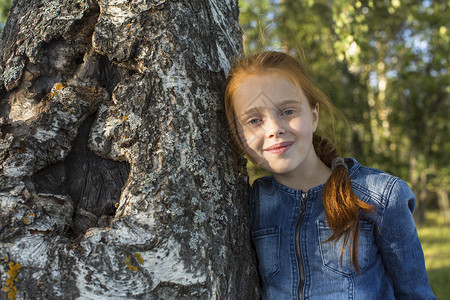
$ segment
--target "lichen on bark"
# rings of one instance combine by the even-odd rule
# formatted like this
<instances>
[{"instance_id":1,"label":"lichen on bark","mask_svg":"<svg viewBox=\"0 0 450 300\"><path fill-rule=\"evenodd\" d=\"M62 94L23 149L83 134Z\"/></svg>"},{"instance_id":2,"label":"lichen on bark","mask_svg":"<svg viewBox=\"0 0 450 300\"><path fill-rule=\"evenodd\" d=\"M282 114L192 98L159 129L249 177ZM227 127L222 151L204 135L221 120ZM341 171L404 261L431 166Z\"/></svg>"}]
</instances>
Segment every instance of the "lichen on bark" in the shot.
<instances>
[{"instance_id":1,"label":"lichen on bark","mask_svg":"<svg viewBox=\"0 0 450 300\"><path fill-rule=\"evenodd\" d=\"M248 237L247 176L240 171L244 164L243 158L233 151L222 106L222 87L231 62L242 50L237 1L215 1L61 0L57 1L23 0L14 2L2 37L0 64L0 160L0 252L22 266L16 284L18 297L25 299L91 299L99 296L129 299L253 299L259 297L253 252Z\"/></svg>"}]
</instances>

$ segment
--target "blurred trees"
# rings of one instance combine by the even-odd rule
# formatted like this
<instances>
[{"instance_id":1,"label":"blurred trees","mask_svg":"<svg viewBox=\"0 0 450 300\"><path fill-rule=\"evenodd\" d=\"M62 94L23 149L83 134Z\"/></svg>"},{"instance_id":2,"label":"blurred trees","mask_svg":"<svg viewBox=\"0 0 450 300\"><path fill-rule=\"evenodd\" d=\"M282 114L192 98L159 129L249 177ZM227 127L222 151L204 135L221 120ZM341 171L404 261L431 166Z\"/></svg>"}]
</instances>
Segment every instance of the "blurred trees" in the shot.
<instances>
[{"instance_id":1,"label":"blurred trees","mask_svg":"<svg viewBox=\"0 0 450 300\"><path fill-rule=\"evenodd\" d=\"M379 1L273 0L241 0L241 23L246 35L245 46L247 52L268 48L282 50L305 57L310 73L331 97L335 105L348 118L348 124L339 118L336 123L336 139L344 154L354 156L364 164L385 170L408 181L416 193L418 204L415 217L418 222L422 221L425 208L433 206L440 208L446 220L450 221L449 198L448 200L450 175L449 156L450 148L449 131L450 83L449 66L450 38L449 34L448 1L421 1L403 0ZM327 118L322 118L322 130L324 135L330 136L326 129L332 127Z\"/></svg>"},{"instance_id":2,"label":"blurred trees","mask_svg":"<svg viewBox=\"0 0 450 300\"><path fill-rule=\"evenodd\" d=\"M449 192L450 179L449 100L450 85L449 64L450 43L448 10L449 1L375 0L366 1L286 0L240 0L240 22L245 32L245 47L247 53L264 48L283 50L305 57L311 74L333 100L336 106L346 116L348 123L338 118L336 125L336 141L345 154L353 156L365 164L385 170L407 180L413 188L419 200L415 218L420 222L426 207L439 207L446 221L450 223ZM0 0L0 30L5 22L12 0ZM322 132L333 139L333 126L327 118L322 118Z\"/></svg>"},{"instance_id":3,"label":"blurred trees","mask_svg":"<svg viewBox=\"0 0 450 300\"><path fill-rule=\"evenodd\" d=\"M3 29L5 23L10 9L11 8L12 0L0 0L0 34Z\"/></svg>"}]
</instances>

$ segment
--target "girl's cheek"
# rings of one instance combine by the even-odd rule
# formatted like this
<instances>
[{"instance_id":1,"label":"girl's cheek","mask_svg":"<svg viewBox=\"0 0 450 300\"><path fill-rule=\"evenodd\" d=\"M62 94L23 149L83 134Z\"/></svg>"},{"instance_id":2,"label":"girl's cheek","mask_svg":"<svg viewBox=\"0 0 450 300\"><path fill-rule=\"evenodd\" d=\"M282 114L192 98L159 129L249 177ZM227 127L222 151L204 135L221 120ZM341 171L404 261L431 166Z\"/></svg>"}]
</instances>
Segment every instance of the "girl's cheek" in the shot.
<instances>
[{"instance_id":1,"label":"girl's cheek","mask_svg":"<svg viewBox=\"0 0 450 300\"><path fill-rule=\"evenodd\" d=\"M260 141L260 137L261 133L260 134L259 130L251 129L253 130L246 130L245 134L245 138L246 144L250 147L256 146Z\"/></svg>"},{"instance_id":2,"label":"girl's cheek","mask_svg":"<svg viewBox=\"0 0 450 300\"><path fill-rule=\"evenodd\" d=\"M251 140L250 140L245 136L241 138L241 141L245 148L248 150L248 148L251 148Z\"/></svg>"}]
</instances>

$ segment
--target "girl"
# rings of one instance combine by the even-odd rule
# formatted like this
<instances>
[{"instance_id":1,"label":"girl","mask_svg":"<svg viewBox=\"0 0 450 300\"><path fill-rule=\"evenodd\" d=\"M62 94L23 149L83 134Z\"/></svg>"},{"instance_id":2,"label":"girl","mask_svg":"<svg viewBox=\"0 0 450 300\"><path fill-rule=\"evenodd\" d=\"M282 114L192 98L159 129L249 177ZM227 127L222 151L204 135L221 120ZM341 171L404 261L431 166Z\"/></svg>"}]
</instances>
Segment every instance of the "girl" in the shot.
<instances>
[{"instance_id":1,"label":"girl","mask_svg":"<svg viewBox=\"0 0 450 300\"><path fill-rule=\"evenodd\" d=\"M269 51L253 55L238 62L230 72L225 93L225 103L228 122L237 142L254 163L271 172L271 176L260 178L254 182L250 192L251 236L256 251L263 299L435 299L430 287L425 267L423 254L412 216L416 198L407 184L398 178L378 170L362 166L353 158L340 158L333 144L315 134L319 120L319 107L332 108L330 101L311 81L300 63L287 54Z\"/></svg>"}]
</instances>

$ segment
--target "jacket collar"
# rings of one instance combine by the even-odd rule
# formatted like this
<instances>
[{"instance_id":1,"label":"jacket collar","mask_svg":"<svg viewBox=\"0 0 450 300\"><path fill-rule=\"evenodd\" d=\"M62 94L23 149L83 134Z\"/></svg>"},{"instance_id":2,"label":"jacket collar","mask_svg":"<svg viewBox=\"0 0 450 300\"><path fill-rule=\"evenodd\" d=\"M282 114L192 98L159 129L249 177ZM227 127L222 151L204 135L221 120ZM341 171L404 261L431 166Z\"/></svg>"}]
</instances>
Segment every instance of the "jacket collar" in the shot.
<instances>
[{"instance_id":1,"label":"jacket collar","mask_svg":"<svg viewBox=\"0 0 450 300\"><path fill-rule=\"evenodd\" d=\"M274 186L278 189L288 193L295 194L301 194L302 192L306 192L310 193L317 192L323 190L324 186L324 184L319 185L312 188L307 191L297 190L284 185L280 183L271 175L267 176L272 180L273 186ZM351 157L349 157L343 159L347 165L350 178L359 168L361 166L357 160Z\"/></svg>"}]
</instances>

